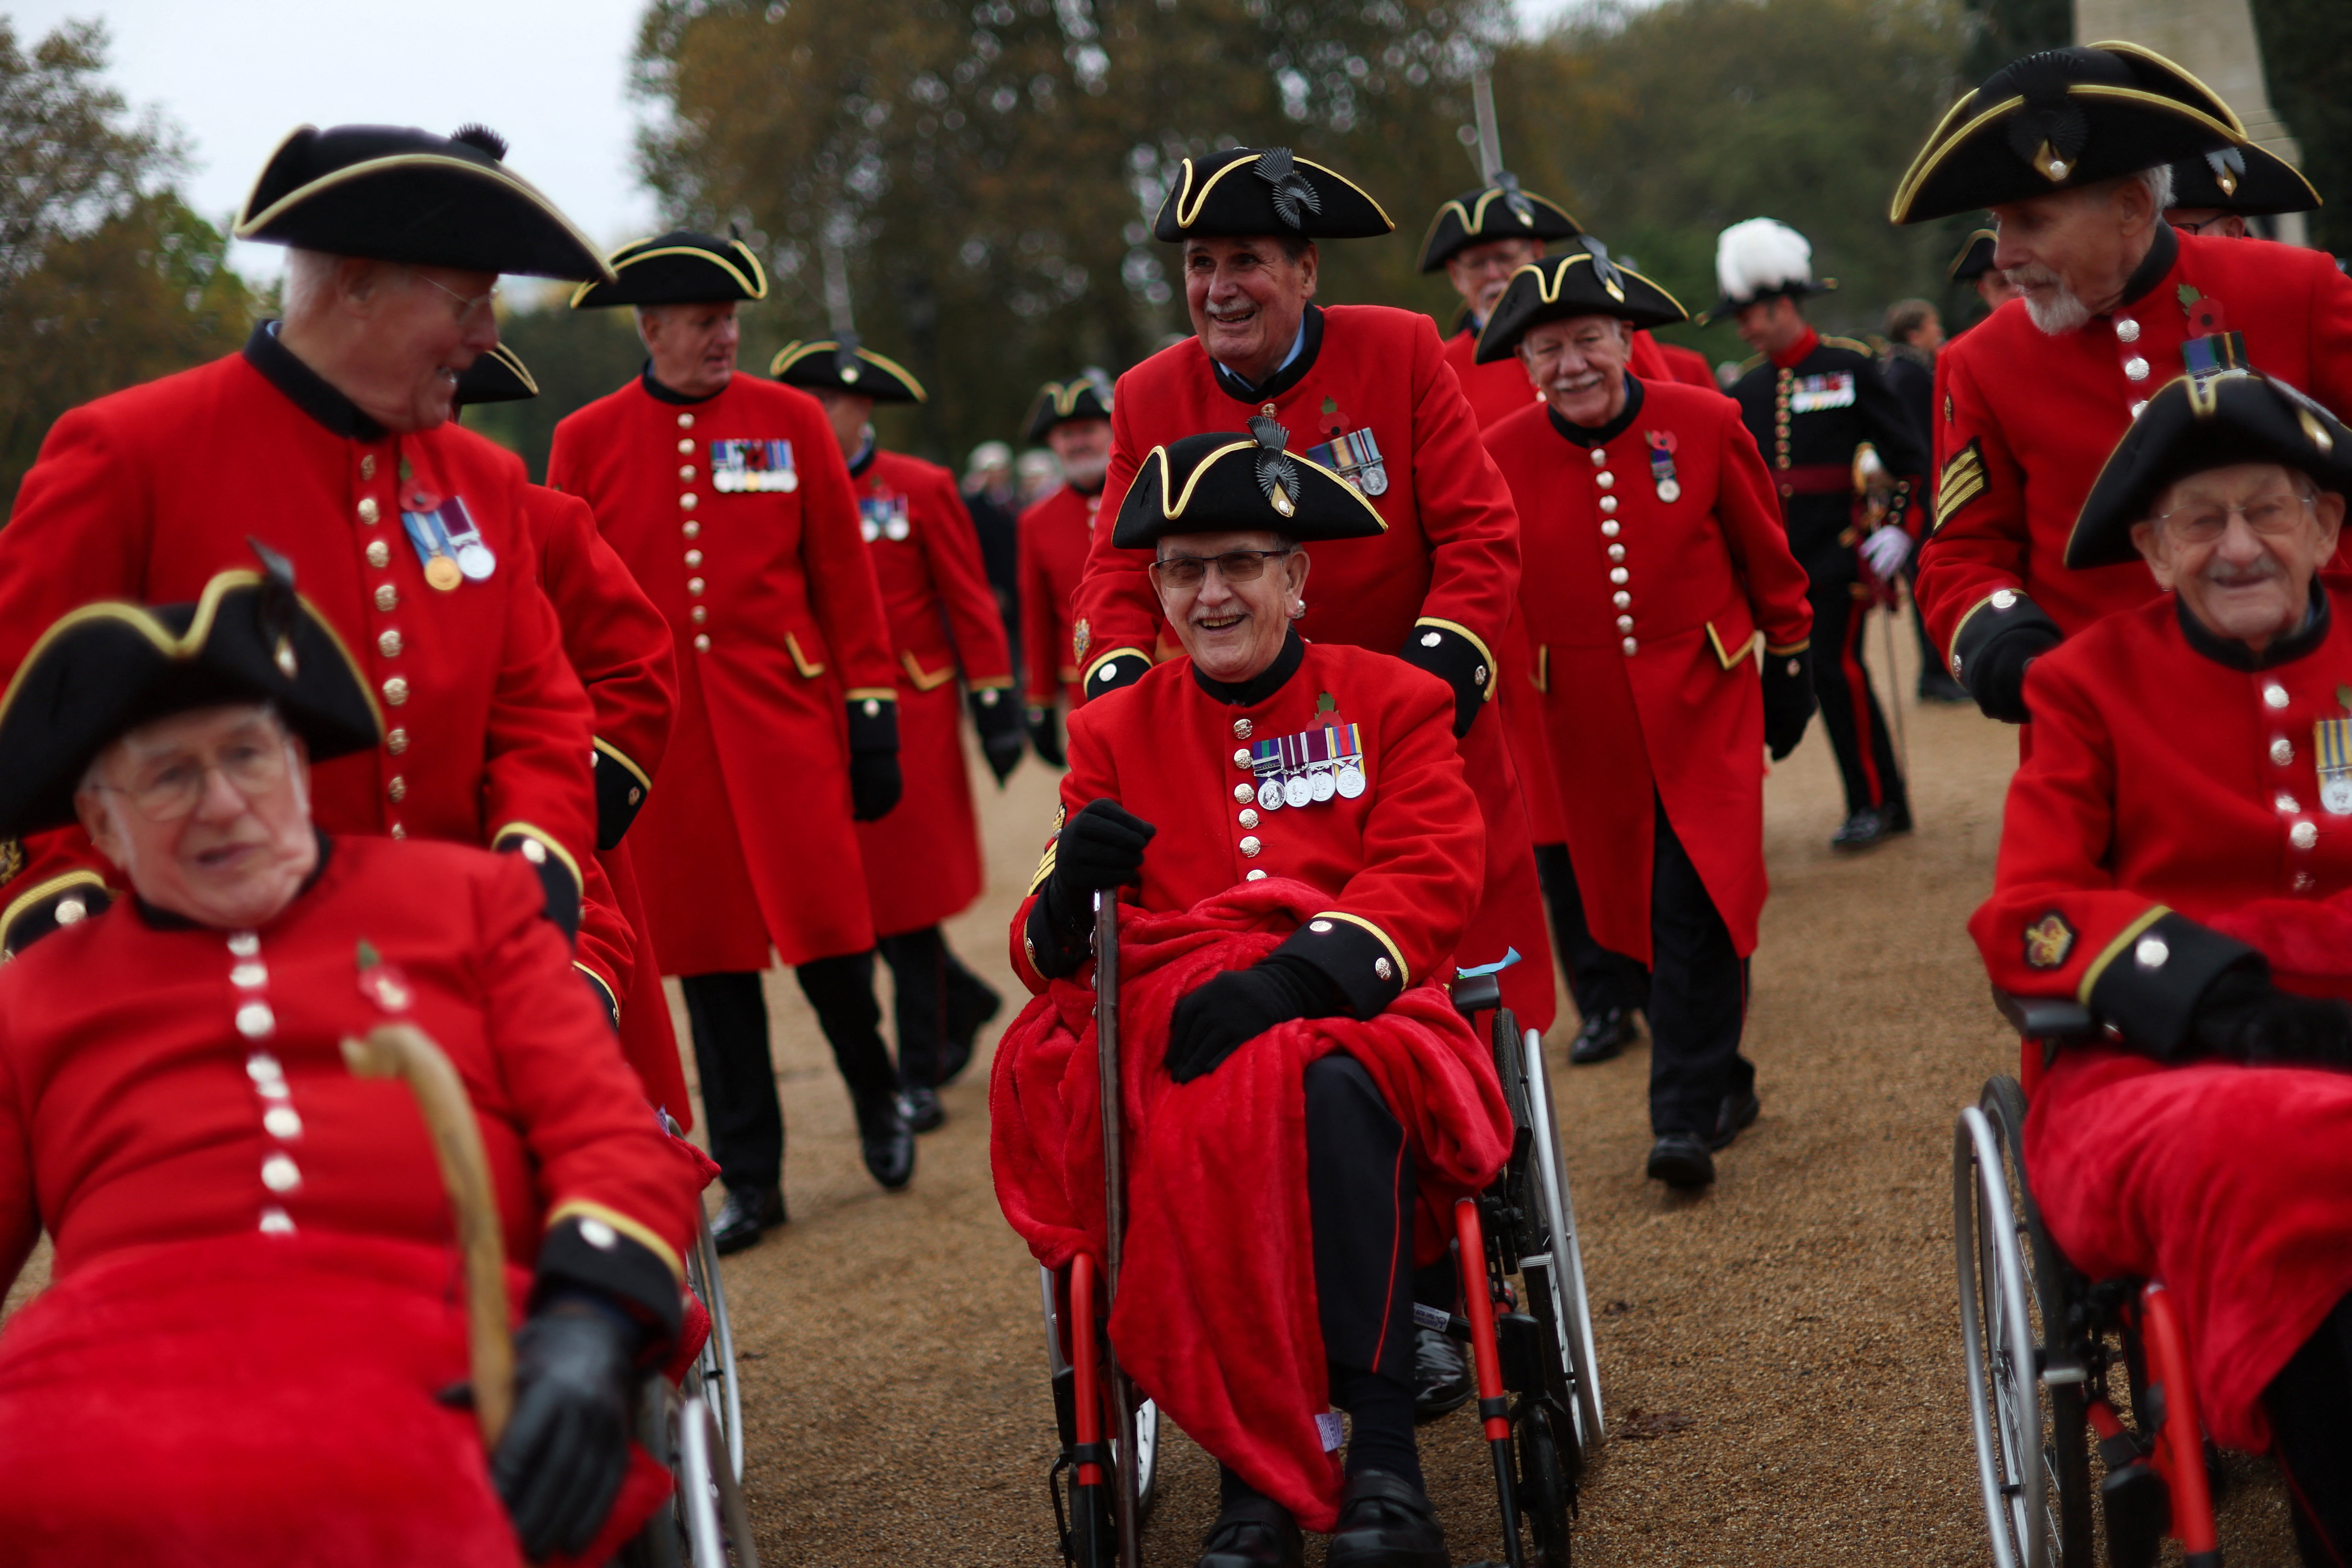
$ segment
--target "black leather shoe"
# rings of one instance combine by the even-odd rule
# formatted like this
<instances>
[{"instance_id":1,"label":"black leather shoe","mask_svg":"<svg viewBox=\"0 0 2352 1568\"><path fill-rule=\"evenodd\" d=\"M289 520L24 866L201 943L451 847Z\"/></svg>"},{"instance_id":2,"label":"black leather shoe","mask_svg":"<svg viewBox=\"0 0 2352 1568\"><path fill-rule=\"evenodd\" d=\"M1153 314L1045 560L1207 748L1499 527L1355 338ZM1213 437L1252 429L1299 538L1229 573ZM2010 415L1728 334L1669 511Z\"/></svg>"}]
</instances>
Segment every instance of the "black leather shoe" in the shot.
<instances>
[{"instance_id":1,"label":"black leather shoe","mask_svg":"<svg viewBox=\"0 0 2352 1568\"><path fill-rule=\"evenodd\" d=\"M1706 1143L1696 1133L1674 1132L1660 1136L1654 1142L1646 1165L1647 1175L1676 1188L1696 1188L1712 1184L1716 1176L1715 1166Z\"/></svg>"},{"instance_id":2,"label":"black leather shoe","mask_svg":"<svg viewBox=\"0 0 2352 1568\"><path fill-rule=\"evenodd\" d=\"M1002 1012L1003 997L992 987L950 963L948 984L946 1037L937 1082L940 1088L951 1083L966 1069L975 1053L978 1032Z\"/></svg>"},{"instance_id":3,"label":"black leather shoe","mask_svg":"<svg viewBox=\"0 0 2352 1568\"><path fill-rule=\"evenodd\" d=\"M943 1124L947 1115L935 1090L929 1087L910 1086L901 1090L900 1098L901 1113L910 1130L918 1133L931 1131Z\"/></svg>"},{"instance_id":4,"label":"black leather shoe","mask_svg":"<svg viewBox=\"0 0 2352 1568\"><path fill-rule=\"evenodd\" d=\"M788 1218L781 1186L729 1188L719 1212L710 1224L717 1251L723 1256L738 1252L756 1244L766 1231L782 1226Z\"/></svg>"},{"instance_id":5,"label":"black leather shoe","mask_svg":"<svg viewBox=\"0 0 2352 1568\"><path fill-rule=\"evenodd\" d=\"M1570 1045L1569 1058L1572 1065L1591 1065L1614 1058L1639 1037L1630 1009L1611 1008L1585 1018Z\"/></svg>"},{"instance_id":6,"label":"black leather shoe","mask_svg":"<svg viewBox=\"0 0 2352 1568\"><path fill-rule=\"evenodd\" d=\"M1388 1472L1367 1469L1349 1477L1325 1561L1328 1568L1451 1568L1444 1533L1425 1494L1405 1479Z\"/></svg>"},{"instance_id":7,"label":"black leather shoe","mask_svg":"<svg viewBox=\"0 0 2352 1568\"><path fill-rule=\"evenodd\" d=\"M1835 851L1853 853L1874 847L1885 841L1891 830L1881 809L1866 808L1852 815L1832 837L1829 846Z\"/></svg>"},{"instance_id":8,"label":"black leather shoe","mask_svg":"<svg viewBox=\"0 0 2352 1568\"><path fill-rule=\"evenodd\" d=\"M1739 1131L1753 1124L1760 1112L1760 1100L1752 1091L1728 1096L1724 1099L1714 1133L1708 1141L1709 1150L1719 1151L1730 1145L1736 1139Z\"/></svg>"},{"instance_id":9,"label":"black leather shoe","mask_svg":"<svg viewBox=\"0 0 2352 1568\"><path fill-rule=\"evenodd\" d=\"M1237 1501L1222 1511L1205 1536L1196 1568L1299 1568L1303 1562L1303 1540L1299 1528L1288 1511L1268 1498L1252 1497Z\"/></svg>"},{"instance_id":10,"label":"black leather shoe","mask_svg":"<svg viewBox=\"0 0 2352 1568\"><path fill-rule=\"evenodd\" d=\"M1414 1332L1412 1382L1414 1392L1414 1417L1417 1425L1433 1421L1462 1406L1475 1395L1475 1384L1466 1356L1454 1340L1441 1331L1417 1325Z\"/></svg>"},{"instance_id":11,"label":"black leather shoe","mask_svg":"<svg viewBox=\"0 0 2352 1568\"><path fill-rule=\"evenodd\" d=\"M1906 834L1912 831L1914 823L1906 800L1890 800L1881 806L1880 815L1888 836Z\"/></svg>"},{"instance_id":12,"label":"black leather shoe","mask_svg":"<svg viewBox=\"0 0 2352 1568\"><path fill-rule=\"evenodd\" d=\"M915 1163L915 1139L896 1092L856 1103L856 1111L862 1154L868 1171L884 1188L895 1191L904 1188L911 1179Z\"/></svg>"}]
</instances>

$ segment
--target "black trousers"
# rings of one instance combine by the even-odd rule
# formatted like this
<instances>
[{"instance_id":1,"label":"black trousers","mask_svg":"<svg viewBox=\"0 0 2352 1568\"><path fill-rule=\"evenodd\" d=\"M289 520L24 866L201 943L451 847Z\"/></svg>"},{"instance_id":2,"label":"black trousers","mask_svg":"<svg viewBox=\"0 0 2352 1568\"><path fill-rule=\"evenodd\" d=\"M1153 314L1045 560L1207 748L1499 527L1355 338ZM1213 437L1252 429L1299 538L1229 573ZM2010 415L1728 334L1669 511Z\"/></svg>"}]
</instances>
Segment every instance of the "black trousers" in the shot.
<instances>
[{"instance_id":1,"label":"black trousers","mask_svg":"<svg viewBox=\"0 0 2352 1568\"><path fill-rule=\"evenodd\" d=\"M2278 1458L2289 1480L2297 1544L2306 1568L2342 1568L2352 1563L2352 1296L2340 1301L2264 1392L2263 1404L2273 1428Z\"/></svg>"},{"instance_id":2,"label":"black trousers","mask_svg":"<svg viewBox=\"0 0 2352 1568\"><path fill-rule=\"evenodd\" d=\"M941 929L936 925L908 932L877 938L877 950L890 969L893 980L899 1081L904 1088L938 1086L947 1053L950 1004L956 997L987 988L948 947Z\"/></svg>"},{"instance_id":3,"label":"black trousers","mask_svg":"<svg viewBox=\"0 0 2352 1568\"><path fill-rule=\"evenodd\" d=\"M1751 1091L1756 1069L1739 1052L1747 989L1747 963L1738 955L1730 932L1660 803L1656 805L1652 884L1652 961L1647 1014L1651 1036L1651 1115L1654 1135L1689 1131L1705 1138L1714 1134L1725 1098Z\"/></svg>"},{"instance_id":4,"label":"black trousers","mask_svg":"<svg viewBox=\"0 0 2352 1568\"><path fill-rule=\"evenodd\" d=\"M1906 787L1896 763L1891 737L1864 660L1864 643L1872 600L1854 596L1860 586L1851 576L1816 578L1808 594L1813 615L1811 639L1813 678L1822 724L1831 738L1845 795L1848 815L1907 801Z\"/></svg>"},{"instance_id":5,"label":"black trousers","mask_svg":"<svg viewBox=\"0 0 2352 1568\"><path fill-rule=\"evenodd\" d=\"M1649 973L1641 962L1601 947L1591 936L1568 847L1562 843L1534 846L1534 853L1542 893L1550 914L1552 938L1580 1018L1588 1021L1610 1012L1641 1010L1648 1007Z\"/></svg>"},{"instance_id":6,"label":"black trousers","mask_svg":"<svg viewBox=\"0 0 2352 1568\"><path fill-rule=\"evenodd\" d=\"M1334 1054L1313 1062L1305 1073L1308 1192L1319 1318L1328 1360L1336 1366L1408 1381L1412 1369L1412 1230L1415 1175L1404 1132L1366 1069L1351 1057Z\"/></svg>"},{"instance_id":7,"label":"black trousers","mask_svg":"<svg viewBox=\"0 0 2352 1568\"><path fill-rule=\"evenodd\" d=\"M713 1156L726 1187L768 1187L781 1184L785 1130L771 1052L767 1013L758 972L727 972L681 977ZM795 978L814 1009L852 1097L861 1101L897 1093L898 1077L879 1032L880 1011L873 994L873 952L816 960L795 968Z\"/></svg>"}]
</instances>

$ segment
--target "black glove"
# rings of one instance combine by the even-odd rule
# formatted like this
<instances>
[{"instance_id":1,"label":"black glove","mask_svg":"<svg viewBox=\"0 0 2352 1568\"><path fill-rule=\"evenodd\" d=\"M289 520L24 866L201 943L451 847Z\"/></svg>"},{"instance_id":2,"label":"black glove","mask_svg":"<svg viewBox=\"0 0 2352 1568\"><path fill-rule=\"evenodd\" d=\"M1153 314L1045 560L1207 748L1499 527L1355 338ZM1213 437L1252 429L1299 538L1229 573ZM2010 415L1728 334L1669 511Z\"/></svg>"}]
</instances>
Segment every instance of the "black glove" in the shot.
<instances>
[{"instance_id":1,"label":"black glove","mask_svg":"<svg viewBox=\"0 0 2352 1568\"><path fill-rule=\"evenodd\" d=\"M2291 1063L2352 1068L2352 1007L2342 1001L2315 999L2281 991L2255 968L2229 969L2211 982L2199 998L2189 1018L2189 1039L2194 1055L2223 1058L2252 1064Z\"/></svg>"},{"instance_id":2,"label":"black glove","mask_svg":"<svg viewBox=\"0 0 2352 1568\"><path fill-rule=\"evenodd\" d=\"M1055 868L1047 888L1055 924L1065 934L1082 932L1092 917L1092 896L1095 891L1115 889L1136 880L1140 874L1146 845L1156 836L1157 826L1138 817L1107 797L1092 801L1066 821L1057 838Z\"/></svg>"},{"instance_id":3,"label":"black glove","mask_svg":"<svg viewBox=\"0 0 2352 1568\"><path fill-rule=\"evenodd\" d=\"M581 1290L560 1293L531 1316L516 1336L516 1408L491 1462L493 1480L528 1557L535 1560L558 1551L576 1554L589 1545L610 1512L629 1467L630 1405L642 1331L615 1306Z\"/></svg>"},{"instance_id":4,"label":"black glove","mask_svg":"<svg viewBox=\"0 0 2352 1568\"><path fill-rule=\"evenodd\" d=\"M1020 705L1008 689L992 688L968 692L968 706L982 744L984 758L1001 787L1022 757L1024 747Z\"/></svg>"},{"instance_id":5,"label":"black glove","mask_svg":"<svg viewBox=\"0 0 2352 1568\"><path fill-rule=\"evenodd\" d=\"M852 752L849 762L854 821L873 822L888 814L898 805L903 791L903 780L896 752Z\"/></svg>"},{"instance_id":6,"label":"black glove","mask_svg":"<svg viewBox=\"0 0 2352 1568\"><path fill-rule=\"evenodd\" d=\"M1041 761L1057 768L1066 768L1067 764L1062 737L1058 710L1053 706L1030 706L1026 710L1025 722L1030 741Z\"/></svg>"},{"instance_id":7,"label":"black glove","mask_svg":"<svg viewBox=\"0 0 2352 1568\"><path fill-rule=\"evenodd\" d=\"M1424 621L1415 624L1399 655L1403 660L1438 677L1454 689L1456 709L1454 731L1457 739L1465 735L1486 704L1486 694L1493 678L1486 656L1471 638L1454 629Z\"/></svg>"},{"instance_id":8,"label":"black glove","mask_svg":"<svg viewBox=\"0 0 2352 1568\"><path fill-rule=\"evenodd\" d=\"M1221 973L1179 999L1173 1011L1164 1061L1173 1079L1181 1085L1211 1073L1244 1044L1279 1024L1297 1018L1328 1016L1345 1010L1333 983L1323 972L1303 959L1277 952L1247 970Z\"/></svg>"},{"instance_id":9,"label":"black glove","mask_svg":"<svg viewBox=\"0 0 2352 1568\"><path fill-rule=\"evenodd\" d=\"M2031 719L2023 691L2026 668L2032 659L2059 647L2062 637L2051 625L2026 621L1992 638L1963 663L1962 681L1985 715L2003 722L2022 723Z\"/></svg>"},{"instance_id":10,"label":"black glove","mask_svg":"<svg viewBox=\"0 0 2352 1568\"><path fill-rule=\"evenodd\" d=\"M1809 648L1790 654L1764 653L1761 676L1765 719L1765 739L1772 761L1783 761L1801 742L1817 706Z\"/></svg>"}]
</instances>

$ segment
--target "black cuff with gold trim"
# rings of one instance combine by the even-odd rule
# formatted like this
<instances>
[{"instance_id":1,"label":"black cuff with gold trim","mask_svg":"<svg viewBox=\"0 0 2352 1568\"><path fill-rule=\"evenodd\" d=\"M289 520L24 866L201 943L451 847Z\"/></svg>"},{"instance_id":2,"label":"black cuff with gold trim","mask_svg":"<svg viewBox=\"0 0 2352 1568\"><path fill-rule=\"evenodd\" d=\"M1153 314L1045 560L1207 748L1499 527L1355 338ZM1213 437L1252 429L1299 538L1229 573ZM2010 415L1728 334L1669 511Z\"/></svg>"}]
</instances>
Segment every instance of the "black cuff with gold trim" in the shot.
<instances>
[{"instance_id":1,"label":"black cuff with gold trim","mask_svg":"<svg viewBox=\"0 0 2352 1568\"><path fill-rule=\"evenodd\" d=\"M2139 932L2122 951L2113 953L2092 981L2085 1001L2101 1023L2120 1033L2125 1045L2133 1051L2169 1063L2186 1058L2195 1005L2213 981L2226 972L2249 965L2267 974L2267 963L2256 950L2177 912L2166 912Z\"/></svg>"},{"instance_id":2,"label":"black cuff with gold trim","mask_svg":"<svg viewBox=\"0 0 2352 1568\"><path fill-rule=\"evenodd\" d=\"M655 1331L663 1345L674 1342L682 1325L683 1309L677 1282L666 1261L653 1249L593 1215L572 1215L550 1226L541 1242L532 1293L533 1307L552 1292L569 1289L588 1289L612 1300Z\"/></svg>"},{"instance_id":3,"label":"black cuff with gold trim","mask_svg":"<svg viewBox=\"0 0 2352 1568\"><path fill-rule=\"evenodd\" d=\"M12 958L54 931L106 910L114 898L94 873L74 873L19 895L0 916L0 956Z\"/></svg>"},{"instance_id":4,"label":"black cuff with gold trim","mask_svg":"<svg viewBox=\"0 0 2352 1568\"><path fill-rule=\"evenodd\" d=\"M848 749L853 752L896 752L900 749L896 695L875 692L852 692L847 702L848 726Z\"/></svg>"},{"instance_id":5,"label":"black cuff with gold trim","mask_svg":"<svg viewBox=\"0 0 2352 1568\"><path fill-rule=\"evenodd\" d=\"M576 938L580 923L583 891L580 878L567 857L540 836L521 828L510 828L501 832L492 846L496 851L519 853L539 878L545 896L544 913L571 940Z\"/></svg>"},{"instance_id":6,"label":"black cuff with gold trim","mask_svg":"<svg viewBox=\"0 0 2352 1568\"><path fill-rule=\"evenodd\" d=\"M619 845L646 798L647 787L642 775L615 752L599 744L591 756L597 799L597 849L609 850Z\"/></svg>"},{"instance_id":7,"label":"black cuff with gold trim","mask_svg":"<svg viewBox=\"0 0 2352 1568\"><path fill-rule=\"evenodd\" d=\"M1091 958L1091 910L1073 924L1057 907L1057 888L1049 877L1034 901L1024 929L1024 952L1039 973L1049 979L1062 978L1077 971Z\"/></svg>"},{"instance_id":8,"label":"black cuff with gold trim","mask_svg":"<svg viewBox=\"0 0 2352 1568\"><path fill-rule=\"evenodd\" d=\"M1353 1016L1362 1020L1376 1016L1400 995L1408 979L1386 942L1370 926L1332 914L1318 914L1291 934L1270 956L1288 956L1305 961L1329 979Z\"/></svg>"},{"instance_id":9,"label":"black cuff with gold trim","mask_svg":"<svg viewBox=\"0 0 2352 1568\"><path fill-rule=\"evenodd\" d=\"M1466 733L1495 688L1494 667L1487 650L1465 630L1447 623L1425 619L1416 623L1399 657L1446 682L1454 691L1456 710L1454 731L1457 738Z\"/></svg>"},{"instance_id":10,"label":"black cuff with gold trim","mask_svg":"<svg viewBox=\"0 0 2352 1568\"><path fill-rule=\"evenodd\" d=\"M1988 716L2005 722L2022 723L2030 717L2023 696L2024 669L2031 659L2059 646L2064 636L2055 621L2021 591L2004 587L1995 591L1963 618L1953 637L1948 662L1951 672Z\"/></svg>"},{"instance_id":11,"label":"black cuff with gold trim","mask_svg":"<svg viewBox=\"0 0 2352 1568\"><path fill-rule=\"evenodd\" d=\"M1152 666L1150 657L1140 648L1117 648L1099 656L1087 670L1083 689L1085 698L1090 700L1139 681Z\"/></svg>"},{"instance_id":12,"label":"black cuff with gold trim","mask_svg":"<svg viewBox=\"0 0 2352 1568\"><path fill-rule=\"evenodd\" d=\"M619 1005L615 996L603 977L588 967L575 962L575 969L583 977L595 999L599 1007L617 1035L619 1028Z\"/></svg>"}]
</instances>

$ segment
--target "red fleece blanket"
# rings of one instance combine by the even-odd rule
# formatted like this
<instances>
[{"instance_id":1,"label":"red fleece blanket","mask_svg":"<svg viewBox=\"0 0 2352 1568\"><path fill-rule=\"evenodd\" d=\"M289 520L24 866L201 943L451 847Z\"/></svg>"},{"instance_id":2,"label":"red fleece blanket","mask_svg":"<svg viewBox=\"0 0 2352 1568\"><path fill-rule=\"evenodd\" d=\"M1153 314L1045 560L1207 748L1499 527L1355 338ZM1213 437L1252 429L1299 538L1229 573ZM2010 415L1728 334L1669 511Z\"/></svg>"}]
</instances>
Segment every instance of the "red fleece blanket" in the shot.
<instances>
[{"instance_id":1,"label":"red fleece blanket","mask_svg":"<svg viewBox=\"0 0 2352 1568\"><path fill-rule=\"evenodd\" d=\"M1442 1252L1453 1200L1489 1183L1507 1153L1510 1124L1489 1051L1434 984L1414 987L1375 1019L1333 1018L1288 1022L1253 1040L1208 1077L1176 1086L1161 1063L1175 1001L1218 972L1252 964L1329 899L1302 882L1272 880L1238 887L1182 912L1150 914L1121 907L1120 1006L1129 1211L1123 1274L1109 1331L1123 1369L1193 1439L1316 1531L1335 1523L1342 1476L1320 1439L1315 1417L1330 1407L1315 1287L1307 1187L1304 1075L1307 1064L1333 1051L1353 1056L1369 1072L1406 1131L1420 1184L1425 1256ZM991 1086L992 1160L1001 1207L1041 1263L1058 1269L1081 1249L1101 1258L1106 1237L1099 1085L1089 972L1033 1000L999 1043Z\"/></svg>"}]
</instances>

